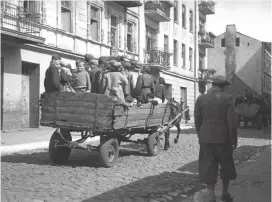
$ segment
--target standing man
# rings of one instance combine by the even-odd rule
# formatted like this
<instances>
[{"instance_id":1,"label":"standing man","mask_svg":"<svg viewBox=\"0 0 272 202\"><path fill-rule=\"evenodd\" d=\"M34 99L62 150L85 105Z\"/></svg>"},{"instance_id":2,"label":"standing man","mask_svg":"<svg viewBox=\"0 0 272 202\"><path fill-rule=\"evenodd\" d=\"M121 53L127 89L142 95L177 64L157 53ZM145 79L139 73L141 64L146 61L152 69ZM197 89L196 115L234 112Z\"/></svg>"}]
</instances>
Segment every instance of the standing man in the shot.
<instances>
[{"instance_id":1,"label":"standing man","mask_svg":"<svg viewBox=\"0 0 272 202\"><path fill-rule=\"evenodd\" d=\"M91 85L90 78L88 73L85 69L85 61L83 60L77 60L76 63L77 71L74 73L73 74L72 80L73 84L73 87L76 92L90 92L91 90Z\"/></svg>"},{"instance_id":2,"label":"standing man","mask_svg":"<svg viewBox=\"0 0 272 202\"><path fill-rule=\"evenodd\" d=\"M61 57L57 55L52 55L52 57L49 68L46 70L44 82L45 91L48 92L54 92L63 90L63 86L61 85L60 76L60 72L61 68L60 64L61 60Z\"/></svg>"},{"instance_id":3,"label":"standing man","mask_svg":"<svg viewBox=\"0 0 272 202\"><path fill-rule=\"evenodd\" d=\"M128 95L130 95L131 97L133 90L134 92L135 85L136 87L136 82L134 82L133 74L130 71L131 65L129 61L125 56L121 56L120 60L123 67L124 67L124 71L123 72L126 77L128 80L128 87L127 85L128 89L127 88Z\"/></svg>"},{"instance_id":4,"label":"standing man","mask_svg":"<svg viewBox=\"0 0 272 202\"><path fill-rule=\"evenodd\" d=\"M200 180L205 183L206 183L211 201L215 202L215 195L214 191L218 173L218 164L220 164L220 174L222 181L223 188L222 193L221 200L225 202L232 202L233 200L229 193L228 189L230 180L235 180L237 175L233 158L233 151L237 146L237 130L235 122L235 114L233 97L224 91L224 87L229 84L225 76L218 75L213 78L212 88L205 94L199 96L196 102L194 115L195 119L195 125L199 140L200 147L199 158L199 170Z\"/></svg>"},{"instance_id":5,"label":"standing man","mask_svg":"<svg viewBox=\"0 0 272 202\"><path fill-rule=\"evenodd\" d=\"M163 85L165 85L165 81L164 78L160 77L159 79L160 80L156 82L155 87L155 97L157 97L161 99L162 101L162 103L164 103L166 98L165 86Z\"/></svg>"}]
</instances>

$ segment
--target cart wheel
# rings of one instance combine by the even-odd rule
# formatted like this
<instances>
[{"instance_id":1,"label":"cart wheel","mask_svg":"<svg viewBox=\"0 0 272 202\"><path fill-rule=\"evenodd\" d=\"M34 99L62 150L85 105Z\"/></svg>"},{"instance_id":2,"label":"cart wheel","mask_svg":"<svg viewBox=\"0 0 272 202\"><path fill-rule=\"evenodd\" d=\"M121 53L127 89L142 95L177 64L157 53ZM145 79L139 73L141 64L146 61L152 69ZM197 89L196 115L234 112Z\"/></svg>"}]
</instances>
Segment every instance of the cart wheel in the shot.
<instances>
[{"instance_id":1,"label":"cart wheel","mask_svg":"<svg viewBox=\"0 0 272 202\"><path fill-rule=\"evenodd\" d=\"M153 133L148 136L147 151L148 155L153 156L157 156L160 150L160 139L159 134L160 133L156 132L154 133Z\"/></svg>"},{"instance_id":2,"label":"cart wheel","mask_svg":"<svg viewBox=\"0 0 272 202\"><path fill-rule=\"evenodd\" d=\"M119 143L117 139L115 138L111 138L103 143L100 147L99 158L101 165L107 168L112 167L115 163L118 158L119 154Z\"/></svg>"},{"instance_id":3,"label":"cart wheel","mask_svg":"<svg viewBox=\"0 0 272 202\"><path fill-rule=\"evenodd\" d=\"M65 143L65 142L57 132L55 131L51 137L49 145L49 155L51 159L54 163L59 164L65 163L68 159L71 152L71 148L67 147L55 147L55 140L59 141L59 143L60 145ZM61 133L64 138L69 141L72 141L72 138L70 132L66 130L62 130L61 128Z\"/></svg>"}]
</instances>

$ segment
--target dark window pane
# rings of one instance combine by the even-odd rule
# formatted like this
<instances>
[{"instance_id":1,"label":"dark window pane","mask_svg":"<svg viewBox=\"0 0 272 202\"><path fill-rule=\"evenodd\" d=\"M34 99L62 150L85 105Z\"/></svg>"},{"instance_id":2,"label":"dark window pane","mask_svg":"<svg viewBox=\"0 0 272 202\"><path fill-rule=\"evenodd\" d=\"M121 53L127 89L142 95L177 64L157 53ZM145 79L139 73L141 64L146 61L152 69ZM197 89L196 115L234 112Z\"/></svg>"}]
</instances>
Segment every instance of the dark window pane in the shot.
<instances>
[{"instance_id":1,"label":"dark window pane","mask_svg":"<svg viewBox=\"0 0 272 202\"><path fill-rule=\"evenodd\" d=\"M94 20L91 20L91 38L94 40L98 41L98 22Z\"/></svg>"},{"instance_id":2,"label":"dark window pane","mask_svg":"<svg viewBox=\"0 0 272 202\"><path fill-rule=\"evenodd\" d=\"M117 18L115 16L111 16L111 26L113 27L117 27Z\"/></svg>"},{"instance_id":3,"label":"dark window pane","mask_svg":"<svg viewBox=\"0 0 272 202\"><path fill-rule=\"evenodd\" d=\"M127 37L127 47L128 51L132 51L132 35L128 34Z\"/></svg>"}]
</instances>

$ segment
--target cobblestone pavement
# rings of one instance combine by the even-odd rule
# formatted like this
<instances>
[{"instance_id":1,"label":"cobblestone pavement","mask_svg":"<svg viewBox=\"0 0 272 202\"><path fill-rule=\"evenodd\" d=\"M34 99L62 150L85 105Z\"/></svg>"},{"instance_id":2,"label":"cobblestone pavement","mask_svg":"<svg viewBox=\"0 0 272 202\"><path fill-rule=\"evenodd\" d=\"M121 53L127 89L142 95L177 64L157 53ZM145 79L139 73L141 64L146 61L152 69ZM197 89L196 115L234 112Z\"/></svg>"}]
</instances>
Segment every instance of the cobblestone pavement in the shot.
<instances>
[{"instance_id":1,"label":"cobblestone pavement","mask_svg":"<svg viewBox=\"0 0 272 202\"><path fill-rule=\"evenodd\" d=\"M152 157L146 156L145 147L140 145L123 144L121 152L121 156L116 165L112 168L102 168L97 165L97 154L77 150L73 151L68 164L63 166L59 166L52 164L48 156L48 150L36 150L8 156L2 156L2 164L1 168L2 172L1 201L46 201L51 202L65 201L108 202L174 201L180 201L202 187L202 185L198 183L197 166L198 148L199 149L197 136L191 132L183 133L178 144L173 144L174 134L171 137L172 148L167 152L161 151L158 156ZM240 163L248 159L258 151L270 144L270 130L258 131L254 129L241 129L239 132L239 147L234 154L236 163Z\"/></svg>"}]
</instances>

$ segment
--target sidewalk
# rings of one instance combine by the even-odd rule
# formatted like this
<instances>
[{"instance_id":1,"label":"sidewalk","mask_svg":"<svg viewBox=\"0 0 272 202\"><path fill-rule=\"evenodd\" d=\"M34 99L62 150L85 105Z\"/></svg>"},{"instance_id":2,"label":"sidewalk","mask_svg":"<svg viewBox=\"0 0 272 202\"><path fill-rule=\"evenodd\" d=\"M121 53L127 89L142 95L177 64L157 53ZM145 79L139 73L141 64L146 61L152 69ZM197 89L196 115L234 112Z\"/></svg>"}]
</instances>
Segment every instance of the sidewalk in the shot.
<instances>
[{"instance_id":1,"label":"sidewalk","mask_svg":"<svg viewBox=\"0 0 272 202\"><path fill-rule=\"evenodd\" d=\"M271 202L271 146L270 148L257 155L253 157L243 165L237 169L238 175L236 180L231 182L230 189L230 194L234 197L234 201L239 202ZM187 202L204 202L208 201L206 197L205 190L201 190L203 191L198 192L194 195L194 199L184 200ZM216 191L217 201L220 201L221 191L222 190L221 181L216 185Z\"/></svg>"},{"instance_id":2,"label":"sidewalk","mask_svg":"<svg viewBox=\"0 0 272 202\"><path fill-rule=\"evenodd\" d=\"M42 128L38 128L21 131L6 132L2 132L1 135L1 155L4 155L23 151L27 150L42 149L48 148L49 143L51 136L53 133L55 129L48 127L44 127ZM99 143L100 138L101 137L97 136L93 138L88 138L86 142L90 143L91 142L96 145ZM181 124L181 129L189 129L193 128L193 126L189 124ZM72 133L75 135L72 135L73 140L79 139L80 137L80 133Z\"/></svg>"}]
</instances>

